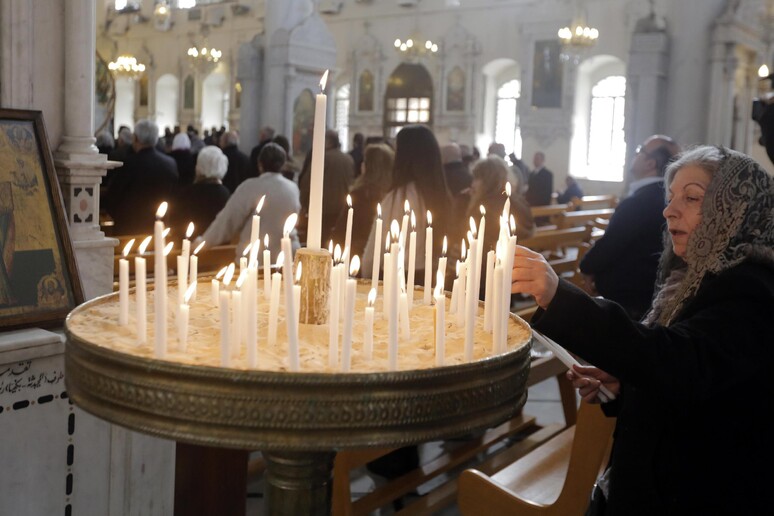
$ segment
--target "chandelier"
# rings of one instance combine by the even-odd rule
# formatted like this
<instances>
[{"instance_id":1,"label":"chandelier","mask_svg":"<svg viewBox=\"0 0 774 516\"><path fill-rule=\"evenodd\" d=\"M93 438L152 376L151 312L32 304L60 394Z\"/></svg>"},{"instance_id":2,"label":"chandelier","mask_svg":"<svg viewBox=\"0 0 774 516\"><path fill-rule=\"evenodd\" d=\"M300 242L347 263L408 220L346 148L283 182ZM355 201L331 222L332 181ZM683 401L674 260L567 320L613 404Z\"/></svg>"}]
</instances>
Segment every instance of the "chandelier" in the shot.
<instances>
[{"instance_id":1,"label":"chandelier","mask_svg":"<svg viewBox=\"0 0 774 516\"><path fill-rule=\"evenodd\" d=\"M214 48L210 48L203 46L200 48L193 46L188 49L187 53L191 66L198 71L205 74L209 73L216 67L218 62L222 56L222 52Z\"/></svg>"},{"instance_id":2,"label":"chandelier","mask_svg":"<svg viewBox=\"0 0 774 516\"><path fill-rule=\"evenodd\" d=\"M137 62L136 58L130 55L120 55L115 61L111 61L108 65L108 69L112 72L114 76L131 79L136 79L144 73L145 69L145 65Z\"/></svg>"},{"instance_id":3,"label":"chandelier","mask_svg":"<svg viewBox=\"0 0 774 516\"><path fill-rule=\"evenodd\" d=\"M574 64L578 64L581 56L585 51L595 45L599 36L599 31L595 28L587 25L583 16L576 16L571 25L563 27L558 30L558 37L562 46L562 59L566 61L571 60Z\"/></svg>"},{"instance_id":4,"label":"chandelier","mask_svg":"<svg viewBox=\"0 0 774 516\"><path fill-rule=\"evenodd\" d=\"M396 39L394 42L395 49L402 54L411 57L418 57L426 55L432 55L438 52L439 48L438 45L430 40L426 40L422 42L419 40L414 40L413 38L409 38L403 42L401 39Z\"/></svg>"}]
</instances>

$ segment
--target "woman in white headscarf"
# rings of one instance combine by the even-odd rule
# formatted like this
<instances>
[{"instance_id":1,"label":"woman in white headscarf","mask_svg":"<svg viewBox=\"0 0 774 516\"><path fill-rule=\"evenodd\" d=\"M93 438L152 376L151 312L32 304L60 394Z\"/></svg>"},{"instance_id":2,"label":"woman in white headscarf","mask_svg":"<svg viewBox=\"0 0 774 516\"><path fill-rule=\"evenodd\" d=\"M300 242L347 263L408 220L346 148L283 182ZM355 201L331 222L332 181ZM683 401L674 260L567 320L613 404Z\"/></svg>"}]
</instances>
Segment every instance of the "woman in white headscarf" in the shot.
<instances>
[{"instance_id":1,"label":"woman in white headscarf","mask_svg":"<svg viewBox=\"0 0 774 516\"><path fill-rule=\"evenodd\" d=\"M513 291L533 294L540 307L532 321L534 327L597 367L577 367L568 374L584 400L595 403L601 384L617 395L616 401L601 404L606 414L618 416L610 468L598 483L607 498L603 514L762 514L772 512L769 490L774 483L774 422L774 385L769 377L774 359L774 180L755 161L737 152L717 147L700 147L682 154L667 170L666 245L661 262L659 283L652 307L641 324L629 320L624 309L612 302L592 297L557 277L540 254L518 247L512 273Z\"/></svg>"}]
</instances>

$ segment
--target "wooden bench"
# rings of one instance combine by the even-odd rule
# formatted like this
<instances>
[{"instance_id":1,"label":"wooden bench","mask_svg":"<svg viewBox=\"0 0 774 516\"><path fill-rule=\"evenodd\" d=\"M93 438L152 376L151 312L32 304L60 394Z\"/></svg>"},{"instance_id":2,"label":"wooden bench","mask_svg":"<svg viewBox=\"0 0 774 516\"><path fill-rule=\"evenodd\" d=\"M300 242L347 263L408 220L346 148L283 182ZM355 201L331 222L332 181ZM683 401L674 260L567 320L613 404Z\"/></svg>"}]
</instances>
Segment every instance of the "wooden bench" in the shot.
<instances>
[{"instance_id":1,"label":"wooden bench","mask_svg":"<svg viewBox=\"0 0 774 516\"><path fill-rule=\"evenodd\" d=\"M618 200L617 196L609 194L604 195L587 195L580 198L574 198L571 202L573 209L577 209L584 210L602 208L614 208L618 205Z\"/></svg>"},{"instance_id":2,"label":"wooden bench","mask_svg":"<svg viewBox=\"0 0 774 516\"><path fill-rule=\"evenodd\" d=\"M567 211L557 216L556 224L558 229L588 225L596 226L600 220L609 220L612 216L615 210L611 208L603 208L599 209L595 209L575 211ZM600 225L605 224L600 222Z\"/></svg>"},{"instance_id":3,"label":"wooden bench","mask_svg":"<svg viewBox=\"0 0 774 516\"><path fill-rule=\"evenodd\" d=\"M572 205L568 204L549 204L551 205L536 206L530 207L530 211L534 219L535 217L549 220L547 225L551 226L556 225L556 222L559 216L569 210L573 209ZM545 226L539 226L538 229Z\"/></svg>"},{"instance_id":4,"label":"wooden bench","mask_svg":"<svg viewBox=\"0 0 774 516\"><path fill-rule=\"evenodd\" d=\"M578 413L577 423L528 453L494 475L475 469L464 470L459 479L458 502L462 515L479 515L485 513L489 516L520 514L530 516L562 516L583 514L587 507L594 482L606 465L611 445L615 419L606 417L598 406L582 403Z\"/></svg>"}]
</instances>

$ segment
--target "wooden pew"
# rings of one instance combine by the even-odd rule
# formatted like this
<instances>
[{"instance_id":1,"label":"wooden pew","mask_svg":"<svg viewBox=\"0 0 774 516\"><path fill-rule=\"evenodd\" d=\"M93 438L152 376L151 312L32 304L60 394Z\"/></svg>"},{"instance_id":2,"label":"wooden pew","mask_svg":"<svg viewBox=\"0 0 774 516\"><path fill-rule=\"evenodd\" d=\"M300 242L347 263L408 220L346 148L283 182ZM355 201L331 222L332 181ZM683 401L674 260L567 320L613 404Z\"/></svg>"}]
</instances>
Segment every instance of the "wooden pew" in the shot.
<instances>
[{"instance_id":1,"label":"wooden pew","mask_svg":"<svg viewBox=\"0 0 774 516\"><path fill-rule=\"evenodd\" d=\"M598 406L582 403L578 413L577 423L493 475L476 469L465 470L459 477L458 505L463 515L478 515L484 512L490 516L518 514L529 516L558 516L583 514L588 504L591 491L597 476L605 467L611 446L615 419L606 417Z\"/></svg>"},{"instance_id":2,"label":"wooden pew","mask_svg":"<svg viewBox=\"0 0 774 516\"><path fill-rule=\"evenodd\" d=\"M583 210L605 208L614 208L618 205L618 200L617 196L608 194L609 195L589 195L581 197L580 199L576 198L572 200L573 208Z\"/></svg>"},{"instance_id":3,"label":"wooden pew","mask_svg":"<svg viewBox=\"0 0 774 516\"><path fill-rule=\"evenodd\" d=\"M536 229L540 230L542 228L556 225L558 217L562 214L571 209L573 209L572 205L568 204L550 204L552 205L537 206L529 207L533 218L548 218L548 226L540 226Z\"/></svg>"},{"instance_id":4,"label":"wooden pew","mask_svg":"<svg viewBox=\"0 0 774 516\"><path fill-rule=\"evenodd\" d=\"M611 208L602 208L600 209L595 209L575 211L568 211L558 215L556 223L558 229L562 229L571 227L582 226L589 224L595 227L598 220L610 220L615 210Z\"/></svg>"}]
</instances>

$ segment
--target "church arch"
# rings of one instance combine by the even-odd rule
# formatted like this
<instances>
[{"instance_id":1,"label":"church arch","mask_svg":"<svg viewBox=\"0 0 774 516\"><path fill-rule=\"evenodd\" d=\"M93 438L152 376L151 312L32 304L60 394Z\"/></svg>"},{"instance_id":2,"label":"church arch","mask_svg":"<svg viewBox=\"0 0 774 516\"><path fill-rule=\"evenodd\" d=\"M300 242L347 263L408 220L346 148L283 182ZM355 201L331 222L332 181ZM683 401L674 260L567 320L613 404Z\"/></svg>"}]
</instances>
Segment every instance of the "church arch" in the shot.
<instances>
[{"instance_id":1,"label":"church arch","mask_svg":"<svg viewBox=\"0 0 774 516\"><path fill-rule=\"evenodd\" d=\"M423 65L416 63L402 63L393 71L388 80L384 101L384 129L386 137L394 137L401 128L406 125L420 123L433 127L433 102L434 96L433 81L428 71Z\"/></svg>"}]
</instances>

